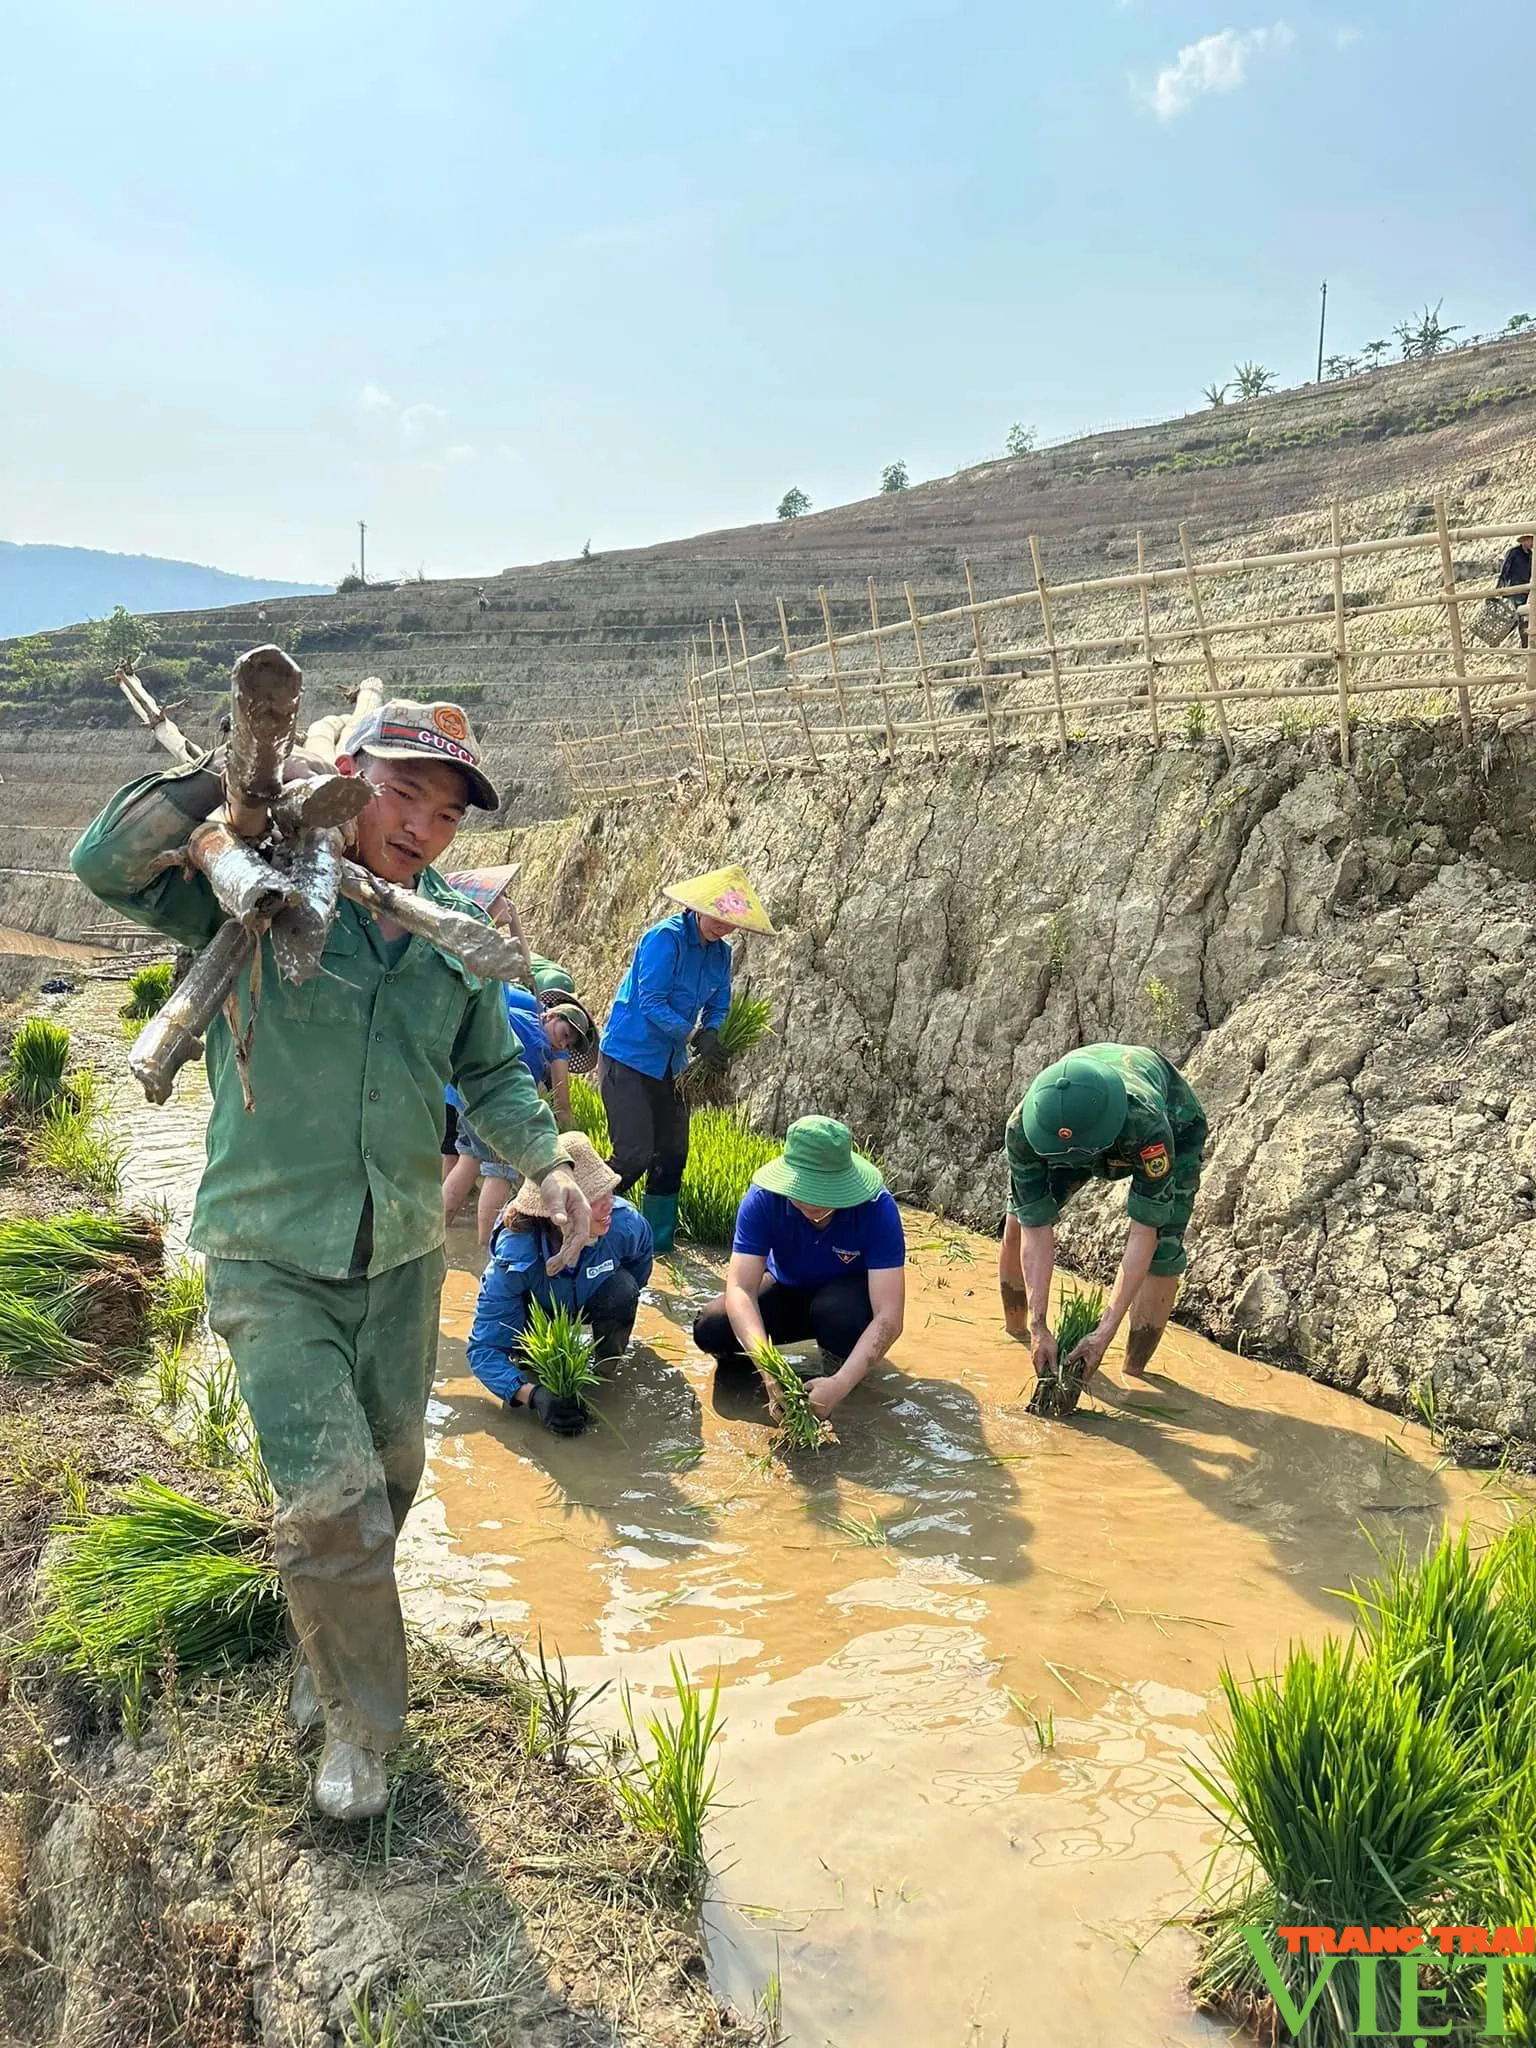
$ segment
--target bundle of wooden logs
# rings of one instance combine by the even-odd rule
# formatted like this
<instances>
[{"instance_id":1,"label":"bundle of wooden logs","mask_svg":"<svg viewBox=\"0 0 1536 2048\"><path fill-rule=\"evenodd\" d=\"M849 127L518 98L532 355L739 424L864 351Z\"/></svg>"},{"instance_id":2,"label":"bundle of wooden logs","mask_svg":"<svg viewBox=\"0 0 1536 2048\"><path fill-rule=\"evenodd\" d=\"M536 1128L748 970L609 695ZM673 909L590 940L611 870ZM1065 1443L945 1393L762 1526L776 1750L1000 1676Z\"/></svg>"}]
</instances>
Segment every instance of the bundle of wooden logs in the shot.
<instances>
[{"instance_id":1,"label":"bundle of wooden logs","mask_svg":"<svg viewBox=\"0 0 1536 2048\"><path fill-rule=\"evenodd\" d=\"M225 1009L243 1070L259 1003L262 937L270 933L272 955L281 978L297 984L316 976L339 896L348 899L458 958L470 972L484 979L528 981L530 965L520 944L493 926L379 878L345 857L346 829L371 801L371 786L360 777L326 771L308 757L293 758L303 672L282 650L269 644L242 654L233 667L230 729L222 764L225 800L221 810L192 830L187 845L165 860L203 873L227 918L131 1048L128 1065L152 1103L167 1101L179 1068L201 1055L207 1026ZM180 765L218 765L189 742L129 668L115 678L138 717ZM250 1017L242 1030L236 999L240 976L251 967ZM247 1081L246 1108L254 1107Z\"/></svg>"}]
</instances>

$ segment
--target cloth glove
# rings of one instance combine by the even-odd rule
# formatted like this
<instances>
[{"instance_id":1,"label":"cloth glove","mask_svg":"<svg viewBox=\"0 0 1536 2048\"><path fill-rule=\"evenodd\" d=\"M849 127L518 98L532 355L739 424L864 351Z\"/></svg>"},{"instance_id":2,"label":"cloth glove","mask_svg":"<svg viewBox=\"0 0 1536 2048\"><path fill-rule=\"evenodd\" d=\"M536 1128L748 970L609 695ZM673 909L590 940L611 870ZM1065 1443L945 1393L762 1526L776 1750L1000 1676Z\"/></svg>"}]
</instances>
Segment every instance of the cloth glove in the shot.
<instances>
[{"instance_id":1,"label":"cloth glove","mask_svg":"<svg viewBox=\"0 0 1536 2048\"><path fill-rule=\"evenodd\" d=\"M696 1032L690 1042L690 1048L696 1062L710 1072L723 1072L729 1064L729 1056L719 1042L718 1032L712 1028L705 1028Z\"/></svg>"},{"instance_id":2,"label":"cloth glove","mask_svg":"<svg viewBox=\"0 0 1536 2048\"><path fill-rule=\"evenodd\" d=\"M542 1386L535 1385L530 1396L529 1406L545 1427L558 1436L573 1437L584 1432L588 1424L587 1412L579 1399L572 1397L558 1397Z\"/></svg>"}]
</instances>

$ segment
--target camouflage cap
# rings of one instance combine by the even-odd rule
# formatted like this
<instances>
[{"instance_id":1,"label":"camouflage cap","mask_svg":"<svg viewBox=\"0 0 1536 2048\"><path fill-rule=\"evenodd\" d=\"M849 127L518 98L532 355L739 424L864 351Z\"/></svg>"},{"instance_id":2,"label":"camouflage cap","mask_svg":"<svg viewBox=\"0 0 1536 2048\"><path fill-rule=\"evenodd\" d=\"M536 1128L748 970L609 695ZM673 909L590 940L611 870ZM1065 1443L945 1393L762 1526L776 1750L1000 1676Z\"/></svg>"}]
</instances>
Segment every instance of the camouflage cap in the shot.
<instances>
[{"instance_id":1,"label":"camouflage cap","mask_svg":"<svg viewBox=\"0 0 1536 2048\"><path fill-rule=\"evenodd\" d=\"M432 758L459 769L469 783L471 804L493 812L502 802L496 789L480 768L481 750L464 711L452 702L421 703L408 700L391 700L355 719L341 737L337 754L366 754L385 759Z\"/></svg>"}]
</instances>

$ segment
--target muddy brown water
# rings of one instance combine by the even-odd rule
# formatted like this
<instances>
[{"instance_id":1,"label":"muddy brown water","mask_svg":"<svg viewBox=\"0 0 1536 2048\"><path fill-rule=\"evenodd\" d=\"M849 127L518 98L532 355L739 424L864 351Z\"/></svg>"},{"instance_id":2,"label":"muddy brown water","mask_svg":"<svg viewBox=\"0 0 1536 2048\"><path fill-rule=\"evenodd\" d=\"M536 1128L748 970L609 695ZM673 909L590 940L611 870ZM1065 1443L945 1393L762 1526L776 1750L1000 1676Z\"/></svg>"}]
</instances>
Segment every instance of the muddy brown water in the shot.
<instances>
[{"instance_id":1,"label":"muddy brown water","mask_svg":"<svg viewBox=\"0 0 1536 2048\"><path fill-rule=\"evenodd\" d=\"M721 1808L712 1822L707 1936L718 1989L745 2008L778 1975L787 2037L806 2048L1151 2047L1228 2039L1192 2012L1182 1987L1195 1949L1181 1926L1217 1832L1197 1799L1187 1764L1206 1755L1220 1666L1270 1668L1287 1644L1346 1624L1336 1589L1374 1568L1376 1546L1417 1545L1444 1522L1501 1527L1510 1511L1506 1484L1439 1467L1424 1430L1175 1329L1145 1390L1122 1389L1112 1350L1108 1396L1061 1425L1027 1415L1028 1364L997 1322L993 1244L910 1212L911 1293L906 1336L837 1414L838 1446L785 1464L769 1459L764 1410L749 1390L716 1386L687 1329L713 1269L692 1257L643 1304L635 1347L604 1386L601 1427L569 1444L502 1410L467 1372L464 1350L481 1259L471 1231L452 1231L428 1479L402 1544L401 1577L414 1619L450 1634L543 1636L581 1684L627 1683L642 1717L681 1657L694 1679L722 1678ZM124 1080L112 1091L130 1138L128 1195L163 1198L184 1224L199 1167L206 1094L197 1069L165 1111L150 1110ZM593 1712L617 1720L616 1689Z\"/></svg>"}]
</instances>

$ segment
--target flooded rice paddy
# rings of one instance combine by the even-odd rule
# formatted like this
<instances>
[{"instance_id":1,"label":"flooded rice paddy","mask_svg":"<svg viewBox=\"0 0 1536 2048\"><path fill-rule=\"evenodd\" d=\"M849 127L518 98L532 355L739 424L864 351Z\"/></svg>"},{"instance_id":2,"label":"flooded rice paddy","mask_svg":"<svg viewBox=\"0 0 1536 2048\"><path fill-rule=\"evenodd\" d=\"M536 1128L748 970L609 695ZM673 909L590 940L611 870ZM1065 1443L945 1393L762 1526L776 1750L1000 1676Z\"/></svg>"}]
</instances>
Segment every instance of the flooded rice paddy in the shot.
<instances>
[{"instance_id":1,"label":"flooded rice paddy","mask_svg":"<svg viewBox=\"0 0 1536 2048\"><path fill-rule=\"evenodd\" d=\"M1506 1484L1440 1467L1425 1431L1308 1381L1171 1331L1146 1388L1122 1389L1112 1350L1107 1395L1061 1425L1027 1416L1028 1360L1000 1331L992 1243L913 1213L908 1329L892 1355L837 1412L838 1446L780 1463L753 1387L716 1381L687 1328L716 1271L692 1256L650 1290L630 1353L604 1385L601 1426L569 1443L502 1409L467 1372L464 1351L481 1257L470 1230L452 1232L427 1485L402 1541L401 1576L415 1621L452 1634L542 1636L580 1683L626 1682L642 1714L680 1656L695 1679L723 1681L722 1806L711 1828L710 1957L720 1991L745 2007L778 1975L787 2037L804 2048L1100 2048L1227 2040L1190 2010L1182 1988L1194 1945L1181 1926L1215 1836L1187 1770L1204 1749L1220 1663L1268 1668L1291 1640L1345 1624L1337 1589L1374 1566L1374 1546L1416 1545L1444 1521L1503 1526ZM206 1092L195 1068L165 1111L114 1085L130 1140L129 1197L165 1197L184 1224L199 1165ZM596 1713L618 1719L616 1689Z\"/></svg>"}]
</instances>

